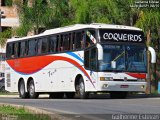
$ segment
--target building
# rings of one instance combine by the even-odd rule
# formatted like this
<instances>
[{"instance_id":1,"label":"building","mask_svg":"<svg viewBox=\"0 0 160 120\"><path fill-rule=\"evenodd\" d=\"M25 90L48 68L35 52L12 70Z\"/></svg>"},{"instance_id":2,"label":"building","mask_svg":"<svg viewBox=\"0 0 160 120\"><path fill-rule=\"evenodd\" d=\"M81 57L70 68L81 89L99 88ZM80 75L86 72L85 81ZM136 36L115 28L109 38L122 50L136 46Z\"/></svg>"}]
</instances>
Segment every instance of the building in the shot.
<instances>
[{"instance_id":1,"label":"building","mask_svg":"<svg viewBox=\"0 0 160 120\"><path fill-rule=\"evenodd\" d=\"M18 27L20 23L19 22L18 13L16 7L17 6L13 3L17 0L0 0L0 8L1 14L0 12L1 19L0 21L1 31L3 31L8 28L11 28Z\"/></svg>"},{"instance_id":2,"label":"building","mask_svg":"<svg viewBox=\"0 0 160 120\"><path fill-rule=\"evenodd\" d=\"M19 22L18 13L16 7L17 6L13 3L17 0L0 0L0 32L2 32L7 29L9 28L13 28L18 27L20 23ZM4 73L5 69L5 47L1 47L0 45L0 76L1 78L1 73Z\"/></svg>"}]
</instances>

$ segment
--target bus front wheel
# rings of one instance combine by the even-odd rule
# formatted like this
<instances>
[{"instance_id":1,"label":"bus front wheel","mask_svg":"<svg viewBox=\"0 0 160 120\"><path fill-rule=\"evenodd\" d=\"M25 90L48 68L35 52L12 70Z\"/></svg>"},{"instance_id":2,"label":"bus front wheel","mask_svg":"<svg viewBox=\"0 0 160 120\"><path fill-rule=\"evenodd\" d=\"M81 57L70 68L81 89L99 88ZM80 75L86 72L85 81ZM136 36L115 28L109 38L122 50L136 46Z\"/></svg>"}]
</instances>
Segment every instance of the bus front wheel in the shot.
<instances>
[{"instance_id":1,"label":"bus front wheel","mask_svg":"<svg viewBox=\"0 0 160 120\"><path fill-rule=\"evenodd\" d=\"M25 85L23 80L21 80L19 84L19 89L18 87L19 93L19 97L22 98L28 98L28 94L25 90Z\"/></svg>"},{"instance_id":2,"label":"bus front wheel","mask_svg":"<svg viewBox=\"0 0 160 120\"><path fill-rule=\"evenodd\" d=\"M76 91L76 95L81 99L87 99L89 95L89 93L85 92L85 85L82 77L81 77L78 82L77 82L75 87Z\"/></svg>"},{"instance_id":3,"label":"bus front wheel","mask_svg":"<svg viewBox=\"0 0 160 120\"><path fill-rule=\"evenodd\" d=\"M29 95L29 97L35 99L33 98L38 98L39 94L36 92L35 93L35 88L34 81L32 79L29 83L28 89Z\"/></svg>"}]
</instances>

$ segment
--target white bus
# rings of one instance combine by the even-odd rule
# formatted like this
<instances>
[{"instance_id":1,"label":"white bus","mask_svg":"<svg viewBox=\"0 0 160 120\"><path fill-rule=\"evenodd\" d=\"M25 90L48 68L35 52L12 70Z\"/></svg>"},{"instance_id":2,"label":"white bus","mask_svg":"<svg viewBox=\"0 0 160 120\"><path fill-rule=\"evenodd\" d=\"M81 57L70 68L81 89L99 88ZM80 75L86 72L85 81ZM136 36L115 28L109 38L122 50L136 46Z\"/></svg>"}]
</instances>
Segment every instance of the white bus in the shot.
<instances>
[{"instance_id":1,"label":"white bus","mask_svg":"<svg viewBox=\"0 0 160 120\"><path fill-rule=\"evenodd\" d=\"M90 93L105 92L109 92L112 98L113 97L125 98L128 92L134 91L137 92L146 90L147 59L147 48L145 44L144 34L141 29L133 27L127 26L114 25L102 24L78 24L70 26L47 30L43 33L38 35L21 38L15 38L7 40L6 55L6 68L5 75L6 79L5 86L7 91L14 92L19 92L19 96L22 98L37 98L39 94L45 93L49 94L51 98L62 98L65 94L67 98L73 98L75 94L81 98L87 98ZM155 57L153 53L152 58L154 62ZM153 52L155 51L151 48Z\"/></svg>"}]
</instances>

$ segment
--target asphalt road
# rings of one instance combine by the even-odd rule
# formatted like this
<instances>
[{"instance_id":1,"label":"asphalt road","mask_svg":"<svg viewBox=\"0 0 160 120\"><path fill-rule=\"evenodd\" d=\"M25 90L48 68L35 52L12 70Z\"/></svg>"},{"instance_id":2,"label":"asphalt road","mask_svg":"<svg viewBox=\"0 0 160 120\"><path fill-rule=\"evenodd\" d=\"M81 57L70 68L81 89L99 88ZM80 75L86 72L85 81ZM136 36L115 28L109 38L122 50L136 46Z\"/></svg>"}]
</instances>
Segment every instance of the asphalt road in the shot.
<instances>
[{"instance_id":1,"label":"asphalt road","mask_svg":"<svg viewBox=\"0 0 160 120\"><path fill-rule=\"evenodd\" d=\"M55 112L63 115L69 117L81 120L83 119L90 120L107 120L111 119L113 120L117 118L117 113L118 115L125 114L159 114L159 120L160 118L160 97L156 97L136 96L129 97L126 99L111 99L107 96L103 97L99 96L97 97L92 97L89 99L84 100L76 99L49 99L45 97L44 98L36 99L21 99L16 97L10 98L0 98L0 103L8 103L22 105L35 107L39 108L55 113Z\"/></svg>"}]
</instances>

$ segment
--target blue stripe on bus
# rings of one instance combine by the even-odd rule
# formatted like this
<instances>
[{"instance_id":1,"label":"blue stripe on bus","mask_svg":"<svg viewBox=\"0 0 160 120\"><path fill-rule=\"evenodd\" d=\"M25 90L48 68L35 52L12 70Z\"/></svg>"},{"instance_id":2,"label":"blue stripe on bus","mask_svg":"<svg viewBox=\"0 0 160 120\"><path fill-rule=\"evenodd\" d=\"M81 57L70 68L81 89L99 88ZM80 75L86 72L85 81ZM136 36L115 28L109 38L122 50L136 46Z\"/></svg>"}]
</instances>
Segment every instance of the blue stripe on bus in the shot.
<instances>
[{"instance_id":1,"label":"blue stripe on bus","mask_svg":"<svg viewBox=\"0 0 160 120\"><path fill-rule=\"evenodd\" d=\"M85 62L76 54L72 52L70 52L66 53L77 59L83 63Z\"/></svg>"}]
</instances>

